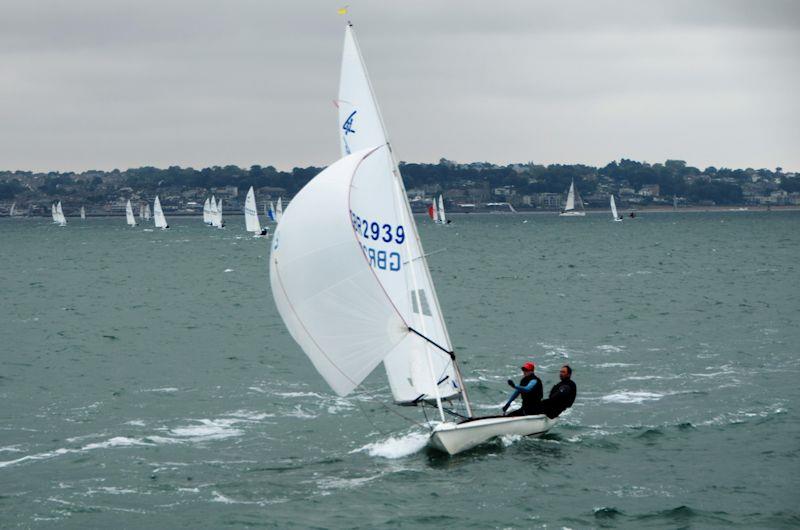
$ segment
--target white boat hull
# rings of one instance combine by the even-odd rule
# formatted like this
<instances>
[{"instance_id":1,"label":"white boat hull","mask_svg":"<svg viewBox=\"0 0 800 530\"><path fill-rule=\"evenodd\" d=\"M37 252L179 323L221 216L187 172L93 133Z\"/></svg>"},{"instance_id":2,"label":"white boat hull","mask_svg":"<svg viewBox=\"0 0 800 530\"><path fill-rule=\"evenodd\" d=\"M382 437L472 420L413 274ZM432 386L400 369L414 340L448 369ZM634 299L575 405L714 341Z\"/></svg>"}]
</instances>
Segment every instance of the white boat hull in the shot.
<instances>
[{"instance_id":1,"label":"white boat hull","mask_svg":"<svg viewBox=\"0 0 800 530\"><path fill-rule=\"evenodd\" d=\"M559 214L559 216L566 217L581 217L585 216L585 212L581 211L566 211L568 212L563 212Z\"/></svg>"},{"instance_id":2,"label":"white boat hull","mask_svg":"<svg viewBox=\"0 0 800 530\"><path fill-rule=\"evenodd\" d=\"M429 440L429 446L452 455L468 450L494 438L505 435L538 436L544 434L555 424L556 420L548 418L544 415L533 415L511 417L501 416L481 418L460 423L447 422L439 425L435 428Z\"/></svg>"}]
</instances>

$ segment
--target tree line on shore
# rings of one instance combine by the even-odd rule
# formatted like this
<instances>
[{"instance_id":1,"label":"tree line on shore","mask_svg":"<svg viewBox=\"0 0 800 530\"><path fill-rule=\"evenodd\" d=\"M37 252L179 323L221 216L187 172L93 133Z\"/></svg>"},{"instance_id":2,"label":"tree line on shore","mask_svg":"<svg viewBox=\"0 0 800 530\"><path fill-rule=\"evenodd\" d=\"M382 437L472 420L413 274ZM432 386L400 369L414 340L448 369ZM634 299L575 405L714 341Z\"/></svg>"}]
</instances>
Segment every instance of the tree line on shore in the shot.
<instances>
[{"instance_id":1,"label":"tree line on shore","mask_svg":"<svg viewBox=\"0 0 800 530\"><path fill-rule=\"evenodd\" d=\"M436 163L401 163L400 167L407 189L437 187L442 190L473 187L512 187L519 194L548 193L563 193L573 178L584 195L590 195L600 188L626 187L637 191L647 185L659 184L661 196L682 196L690 202L713 201L719 204L735 204L743 201L743 187L759 181L768 182L788 192L800 192L800 179L783 173L781 169L735 169L707 167L703 171L677 159L654 164L624 159L599 167L577 164L522 164L498 165L487 163L460 164L443 159ZM0 200L11 200L22 195L30 199L62 196L79 196L88 202L103 203L125 186L140 192L153 194L158 191L198 188L208 189L235 185L243 194L251 185L257 188L281 188L291 197L324 168L311 166L284 171L268 166L253 165L249 168L228 165L198 169L173 166L165 169L142 167L128 170L36 173L23 171L0 171Z\"/></svg>"}]
</instances>

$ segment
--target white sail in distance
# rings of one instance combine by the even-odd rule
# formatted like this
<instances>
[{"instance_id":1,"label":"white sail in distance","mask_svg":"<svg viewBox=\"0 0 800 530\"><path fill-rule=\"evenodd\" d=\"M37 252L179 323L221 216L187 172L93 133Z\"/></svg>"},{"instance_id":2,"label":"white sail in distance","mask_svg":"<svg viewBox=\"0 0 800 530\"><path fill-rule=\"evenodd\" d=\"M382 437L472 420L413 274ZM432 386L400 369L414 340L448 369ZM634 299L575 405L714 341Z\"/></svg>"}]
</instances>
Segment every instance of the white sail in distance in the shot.
<instances>
[{"instance_id":1,"label":"white sail in distance","mask_svg":"<svg viewBox=\"0 0 800 530\"><path fill-rule=\"evenodd\" d=\"M277 201L277 203L275 213L275 219L276 223L280 221L282 217L283 213L282 199L280 196Z\"/></svg>"},{"instance_id":2,"label":"white sail in distance","mask_svg":"<svg viewBox=\"0 0 800 530\"><path fill-rule=\"evenodd\" d=\"M10 208L9 213L9 217L13 217L15 215L16 203L17 202L13 202Z\"/></svg>"},{"instance_id":3,"label":"white sail in distance","mask_svg":"<svg viewBox=\"0 0 800 530\"><path fill-rule=\"evenodd\" d=\"M210 224L210 214L211 210L210 205L210 199L206 198L204 203L203 210L203 222L206 224Z\"/></svg>"},{"instance_id":4,"label":"white sail in distance","mask_svg":"<svg viewBox=\"0 0 800 530\"><path fill-rule=\"evenodd\" d=\"M209 216L209 224L214 227L219 227L218 221L217 216L218 218L218 207L217 202L215 196L212 195L210 203Z\"/></svg>"},{"instance_id":5,"label":"white sail in distance","mask_svg":"<svg viewBox=\"0 0 800 530\"><path fill-rule=\"evenodd\" d=\"M145 220L149 221L151 218L151 212L150 208L149 203L146 203L145 206L145 213L144 211L145 216Z\"/></svg>"},{"instance_id":6,"label":"white sail in distance","mask_svg":"<svg viewBox=\"0 0 800 530\"><path fill-rule=\"evenodd\" d=\"M61 226L65 226L67 223L67 221L63 212L61 201L59 201L56 206L56 211L57 221Z\"/></svg>"},{"instance_id":7,"label":"white sail in distance","mask_svg":"<svg viewBox=\"0 0 800 530\"><path fill-rule=\"evenodd\" d=\"M246 230L251 233L260 234L261 232L261 227L258 219L257 208L253 187L251 186L248 191L246 198L244 212L245 210L245 216Z\"/></svg>"},{"instance_id":8,"label":"white sail in distance","mask_svg":"<svg viewBox=\"0 0 800 530\"><path fill-rule=\"evenodd\" d=\"M55 203L51 203L51 208L52 222L57 224L58 222L58 217Z\"/></svg>"},{"instance_id":9,"label":"white sail in distance","mask_svg":"<svg viewBox=\"0 0 800 530\"><path fill-rule=\"evenodd\" d=\"M387 375L395 401L403 403L414 402L420 398L451 397L462 392L455 368L449 356L441 350L452 351L451 343L413 219L404 186L352 28L347 26L345 33L338 101L338 130L342 155L383 145L388 147L380 149L363 162L364 170L369 172L370 179L358 179L360 185L351 192L351 213L360 235L363 250L374 272L404 321L432 342L419 337L405 340L384 359ZM402 232L402 243L398 245L395 232L390 236L386 229Z\"/></svg>"},{"instance_id":10,"label":"white sail in distance","mask_svg":"<svg viewBox=\"0 0 800 530\"><path fill-rule=\"evenodd\" d=\"M80 216L81 220L85 220L86 218L85 206L81 206L80 211Z\"/></svg>"},{"instance_id":11,"label":"white sail in distance","mask_svg":"<svg viewBox=\"0 0 800 530\"><path fill-rule=\"evenodd\" d=\"M612 217L615 221L619 220L619 217L615 201L615 199L613 193L610 197L610 205L612 216Z\"/></svg>"},{"instance_id":12,"label":"white sail in distance","mask_svg":"<svg viewBox=\"0 0 800 530\"><path fill-rule=\"evenodd\" d=\"M438 203L438 210L439 220L442 224L446 224L447 222L444 206L443 196L439 194Z\"/></svg>"},{"instance_id":13,"label":"white sail in distance","mask_svg":"<svg viewBox=\"0 0 800 530\"><path fill-rule=\"evenodd\" d=\"M135 216L134 215L132 206L130 200L128 200L126 204L126 220L128 225L131 226L136 226Z\"/></svg>"},{"instance_id":14,"label":"white sail in distance","mask_svg":"<svg viewBox=\"0 0 800 530\"><path fill-rule=\"evenodd\" d=\"M155 227L164 229L168 228L168 225L164 215L158 195L155 196L153 210Z\"/></svg>"},{"instance_id":15,"label":"white sail in distance","mask_svg":"<svg viewBox=\"0 0 800 530\"><path fill-rule=\"evenodd\" d=\"M569 189L566 203L564 211L571 211L575 209L575 196L574 181L572 181Z\"/></svg>"}]
</instances>

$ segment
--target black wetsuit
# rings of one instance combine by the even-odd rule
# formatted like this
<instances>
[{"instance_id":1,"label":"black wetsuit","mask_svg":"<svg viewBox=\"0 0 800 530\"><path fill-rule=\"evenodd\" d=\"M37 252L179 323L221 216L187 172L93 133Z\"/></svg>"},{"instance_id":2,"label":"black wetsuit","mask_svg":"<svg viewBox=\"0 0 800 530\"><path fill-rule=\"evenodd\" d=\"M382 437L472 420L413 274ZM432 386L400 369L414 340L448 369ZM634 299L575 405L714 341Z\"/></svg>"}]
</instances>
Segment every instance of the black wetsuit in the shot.
<instances>
[{"instance_id":1,"label":"black wetsuit","mask_svg":"<svg viewBox=\"0 0 800 530\"><path fill-rule=\"evenodd\" d=\"M560 415L563 411L572 406L576 397L577 391L576 384L570 379L561 381L552 387L548 399L542 401L541 406L542 412L552 419Z\"/></svg>"}]
</instances>

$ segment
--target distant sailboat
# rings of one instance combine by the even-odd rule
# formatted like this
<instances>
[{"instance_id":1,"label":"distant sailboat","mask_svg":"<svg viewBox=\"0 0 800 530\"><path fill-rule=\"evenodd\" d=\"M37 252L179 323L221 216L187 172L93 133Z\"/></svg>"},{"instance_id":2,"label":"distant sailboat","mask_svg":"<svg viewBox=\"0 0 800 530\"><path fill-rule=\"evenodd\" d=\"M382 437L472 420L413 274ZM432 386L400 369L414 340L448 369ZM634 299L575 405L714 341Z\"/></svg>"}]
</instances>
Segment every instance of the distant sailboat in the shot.
<instances>
[{"instance_id":1,"label":"distant sailboat","mask_svg":"<svg viewBox=\"0 0 800 530\"><path fill-rule=\"evenodd\" d=\"M218 208L216 198L212 195L210 202L209 209L209 225L213 227L218 227L217 220Z\"/></svg>"},{"instance_id":2,"label":"distant sailboat","mask_svg":"<svg viewBox=\"0 0 800 530\"><path fill-rule=\"evenodd\" d=\"M57 212L56 203L52 203L51 205L51 209L52 221L54 224L58 224L59 221Z\"/></svg>"},{"instance_id":3,"label":"distant sailboat","mask_svg":"<svg viewBox=\"0 0 800 530\"><path fill-rule=\"evenodd\" d=\"M158 195L155 196L153 209L154 217L154 223L156 228L166 229L170 228L165 218L160 201Z\"/></svg>"},{"instance_id":4,"label":"distant sailboat","mask_svg":"<svg viewBox=\"0 0 800 530\"><path fill-rule=\"evenodd\" d=\"M438 212L439 222L445 226L448 222L445 213L443 197L442 195L439 195L438 202Z\"/></svg>"},{"instance_id":5,"label":"distant sailboat","mask_svg":"<svg viewBox=\"0 0 800 530\"><path fill-rule=\"evenodd\" d=\"M573 179L570 186L565 207L559 216L585 216L585 212L582 201L575 187ZM576 204L577 204L580 209L576 209Z\"/></svg>"},{"instance_id":6,"label":"distant sailboat","mask_svg":"<svg viewBox=\"0 0 800 530\"><path fill-rule=\"evenodd\" d=\"M435 223L438 223L438 215L436 203L436 199L434 198L428 208L428 215L431 220Z\"/></svg>"},{"instance_id":7,"label":"distant sailboat","mask_svg":"<svg viewBox=\"0 0 800 530\"><path fill-rule=\"evenodd\" d=\"M81 206L80 211L80 216L81 220L86 220L86 216L85 207L83 206Z\"/></svg>"},{"instance_id":8,"label":"distant sailboat","mask_svg":"<svg viewBox=\"0 0 800 530\"><path fill-rule=\"evenodd\" d=\"M130 200L128 200L126 204L126 220L128 225L134 227L136 226L136 223L132 207Z\"/></svg>"},{"instance_id":9,"label":"distant sailboat","mask_svg":"<svg viewBox=\"0 0 800 530\"><path fill-rule=\"evenodd\" d=\"M211 224L210 215L211 217L211 212L210 199L206 198L204 203L203 210L203 221L206 225L210 225Z\"/></svg>"},{"instance_id":10,"label":"distant sailboat","mask_svg":"<svg viewBox=\"0 0 800 530\"><path fill-rule=\"evenodd\" d=\"M281 219L283 214L282 199L283 198L279 197L277 203L275 213L275 219L276 223L279 223Z\"/></svg>"},{"instance_id":11,"label":"distant sailboat","mask_svg":"<svg viewBox=\"0 0 800 530\"><path fill-rule=\"evenodd\" d=\"M151 218L151 212L150 208L149 203L146 203L145 206L144 217L146 221L149 221Z\"/></svg>"},{"instance_id":12,"label":"distant sailboat","mask_svg":"<svg viewBox=\"0 0 800 530\"><path fill-rule=\"evenodd\" d=\"M612 219L615 221L621 222L623 220L622 216L618 215L618 213L615 201L615 200L613 193L610 197L610 206L612 215Z\"/></svg>"},{"instance_id":13,"label":"distant sailboat","mask_svg":"<svg viewBox=\"0 0 800 530\"><path fill-rule=\"evenodd\" d=\"M15 214L16 202L13 202L9 210L9 217L13 217Z\"/></svg>"},{"instance_id":14,"label":"distant sailboat","mask_svg":"<svg viewBox=\"0 0 800 530\"><path fill-rule=\"evenodd\" d=\"M56 211L57 223L61 226L66 226L67 222L63 212L61 201L57 202Z\"/></svg>"},{"instance_id":15,"label":"distant sailboat","mask_svg":"<svg viewBox=\"0 0 800 530\"><path fill-rule=\"evenodd\" d=\"M274 206L272 201L270 201L269 204L269 209L267 212L267 216L271 221L276 222L276 215Z\"/></svg>"},{"instance_id":16,"label":"distant sailboat","mask_svg":"<svg viewBox=\"0 0 800 530\"><path fill-rule=\"evenodd\" d=\"M253 187L251 186L247 194L244 208L245 216L246 230L258 236L266 235L266 229L262 230L258 219L256 202Z\"/></svg>"},{"instance_id":17,"label":"distant sailboat","mask_svg":"<svg viewBox=\"0 0 800 530\"><path fill-rule=\"evenodd\" d=\"M223 207L222 203L222 199L218 199L216 206L216 213L214 227L221 229L225 227L224 222L222 217Z\"/></svg>"}]
</instances>

